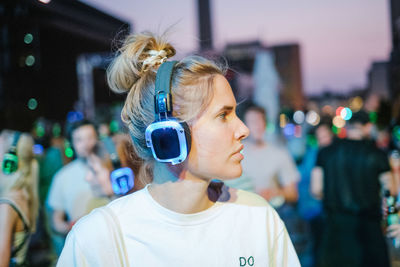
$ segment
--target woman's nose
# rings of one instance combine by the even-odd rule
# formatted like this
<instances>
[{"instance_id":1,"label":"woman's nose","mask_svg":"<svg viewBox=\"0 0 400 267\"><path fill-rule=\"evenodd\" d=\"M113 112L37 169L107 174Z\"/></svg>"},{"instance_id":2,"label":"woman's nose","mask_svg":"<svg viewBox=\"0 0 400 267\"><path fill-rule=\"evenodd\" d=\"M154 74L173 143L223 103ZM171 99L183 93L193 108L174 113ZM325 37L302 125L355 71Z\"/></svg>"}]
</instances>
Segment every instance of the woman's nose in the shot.
<instances>
[{"instance_id":1,"label":"woman's nose","mask_svg":"<svg viewBox=\"0 0 400 267\"><path fill-rule=\"evenodd\" d=\"M247 138L250 132L248 128L243 122L243 121L238 118L237 117L238 122L238 126L237 129L235 133L235 137L237 140L241 140Z\"/></svg>"}]
</instances>

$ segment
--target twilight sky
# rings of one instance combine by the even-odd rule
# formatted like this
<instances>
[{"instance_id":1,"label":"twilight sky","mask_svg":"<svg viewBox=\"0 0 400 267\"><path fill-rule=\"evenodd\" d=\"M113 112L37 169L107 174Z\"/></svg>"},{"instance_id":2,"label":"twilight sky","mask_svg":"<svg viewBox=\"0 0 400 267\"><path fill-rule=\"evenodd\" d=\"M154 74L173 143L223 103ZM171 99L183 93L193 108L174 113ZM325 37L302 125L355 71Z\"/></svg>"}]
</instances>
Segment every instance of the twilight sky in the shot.
<instances>
[{"instance_id":1,"label":"twilight sky","mask_svg":"<svg viewBox=\"0 0 400 267\"><path fill-rule=\"evenodd\" d=\"M286 0L211 0L214 45L217 50L222 50L226 43L232 42L249 41L259 39L266 45L274 45L290 42L298 42L301 46L301 56L304 92L310 94L321 92L325 88L337 91L346 91L355 86L364 86L367 81L367 72L372 61L388 60L391 48L389 0L333 0L329 1L313 0L292 1ZM149 30L160 34L170 26L174 25L170 37L172 43L181 54L193 51L198 48L198 35L197 0L80 0L114 16L130 22L133 27L134 32Z\"/></svg>"}]
</instances>

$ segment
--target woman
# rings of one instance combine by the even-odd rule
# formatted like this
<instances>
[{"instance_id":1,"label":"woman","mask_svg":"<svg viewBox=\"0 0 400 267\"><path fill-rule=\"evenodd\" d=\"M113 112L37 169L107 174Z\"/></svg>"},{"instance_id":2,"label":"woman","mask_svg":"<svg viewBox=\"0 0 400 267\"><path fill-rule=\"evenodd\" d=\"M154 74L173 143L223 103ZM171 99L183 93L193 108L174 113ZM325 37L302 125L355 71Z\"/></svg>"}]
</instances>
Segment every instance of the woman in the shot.
<instances>
[{"instance_id":1,"label":"woman","mask_svg":"<svg viewBox=\"0 0 400 267\"><path fill-rule=\"evenodd\" d=\"M22 134L15 132L4 130L0 136L0 159L3 163L2 170L0 174L0 266L19 266L24 264L26 254L31 233L35 231L36 227L36 219L38 212L38 162L34 159L33 148L33 139L27 134ZM7 161L10 154L17 156L18 160L16 172L8 169Z\"/></svg>"},{"instance_id":2,"label":"woman","mask_svg":"<svg viewBox=\"0 0 400 267\"><path fill-rule=\"evenodd\" d=\"M129 129L136 154L144 160L139 176L153 180L144 189L114 201L104 208L98 209L80 221L70 233L59 261L59 266L251 266L299 266L299 262L283 223L273 209L261 198L254 194L213 186L212 179L231 179L240 176L242 171L240 161L244 158L240 152L243 148L241 141L248 136L249 130L236 115L236 102L230 86L224 76L224 70L211 61L197 56L186 57L174 65L170 82L172 98L168 98L167 87L158 92L157 79L166 73L164 66L169 66L167 59L175 55L175 49L161 37L156 37L149 33L128 36L108 71L109 86L115 91L128 93L121 117ZM154 118L160 122L168 117L168 104L172 102L173 114L177 121L186 123L186 133L190 135L185 143L177 140L182 150L179 155L190 146L189 153L170 163L162 162L166 155L154 153L156 140L146 140L145 134L153 125ZM161 141L159 145L167 149L175 144ZM176 136L182 131L185 126L176 131Z\"/></svg>"}]
</instances>

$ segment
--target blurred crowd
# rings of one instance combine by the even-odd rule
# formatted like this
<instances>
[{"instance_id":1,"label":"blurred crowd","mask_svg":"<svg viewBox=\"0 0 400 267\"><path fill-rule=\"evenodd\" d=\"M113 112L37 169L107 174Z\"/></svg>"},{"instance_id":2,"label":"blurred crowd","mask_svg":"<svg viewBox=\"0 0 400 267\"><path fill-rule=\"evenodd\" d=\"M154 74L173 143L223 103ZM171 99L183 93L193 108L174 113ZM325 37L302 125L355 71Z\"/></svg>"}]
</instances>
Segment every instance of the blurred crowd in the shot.
<instances>
[{"instance_id":1,"label":"blurred crowd","mask_svg":"<svg viewBox=\"0 0 400 267\"><path fill-rule=\"evenodd\" d=\"M398 215L400 203L400 117L396 105L373 95L367 98L355 97L333 103L326 101L308 103L306 110L292 110L288 108L281 110L278 120L279 125L272 125L266 120L268 109L249 102L244 109L241 117L250 130L250 135L244 142L243 175L237 179L225 181L225 185L254 192L265 198L276 210L285 223L301 262L302 266L348 266L341 264L361 257L366 262L361 266L400 266L400 221ZM118 121L94 123L78 115L67 118L66 123L52 121L41 118L35 122L30 133L21 133L11 130L2 130L0 137L0 158L3 170L0 176L0 266L8 266L10 262L17 266L54 266L62 250L67 234L76 221L94 209L140 189L150 182L143 179L142 160L135 155L128 134L118 126ZM353 266L359 266L356 259Z\"/></svg>"}]
</instances>

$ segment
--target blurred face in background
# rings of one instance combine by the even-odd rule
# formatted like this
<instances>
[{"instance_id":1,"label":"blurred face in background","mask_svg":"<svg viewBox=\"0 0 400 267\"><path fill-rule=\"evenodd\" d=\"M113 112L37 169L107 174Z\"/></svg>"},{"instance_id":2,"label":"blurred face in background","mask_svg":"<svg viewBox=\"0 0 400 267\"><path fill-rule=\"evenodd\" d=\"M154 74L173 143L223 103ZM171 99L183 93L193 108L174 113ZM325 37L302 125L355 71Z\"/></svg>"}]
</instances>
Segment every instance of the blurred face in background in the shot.
<instances>
[{"instance_id":1,"label":"blurred face in background","mask_svg":"<svg viewBox=\"0 0 400 267\"><path fill-rule=\"evenodd\" d=\"M72 140L73 146L78 157L83 158L85 158L89 156L93 150L97 142L97 134L93 125L84 125L74 130L72 134Z\"/></svg>"},{"instance_id":2,"label":"blurred face in background","mask_svg":"<svg viewBox=\"0 0 400 267\"><path fill-rule=\"evenodd\" d=\"M249 128L250 132L249 138L253 141L258 142L263 142L266 125L266 119L263 113L260 112L255 110L250 110L248 111L247 111L244 118L246 126Z\"/></svg>"},{"instance_id":3,"label":"blurred face in background","mask_svg":"<svg viewBox=\"0 0 400 267\"><path fill-rule=\"evenodd\" d=\"M89 169L85 177L86 181L90 184L93 194L98 197L109 196L113 195L113 192L110 179L111 167L106 165L105 161L95 154L91 154L91 155L87 157L87 162Z\"/></svg>"},{"instance_id":4,"label":"blurred face in background","mask_svg":"<svg viewBox=\"0 0 400 267\"><path fill-rule=\"evenodd\" d=\"M316 131L316 137L318 141L318 145L321 147L323 147L327 146L331 143L333 138L333 134L330 128L326 125L322 125L318 127Z\"/></svg>"}]
</instances>

